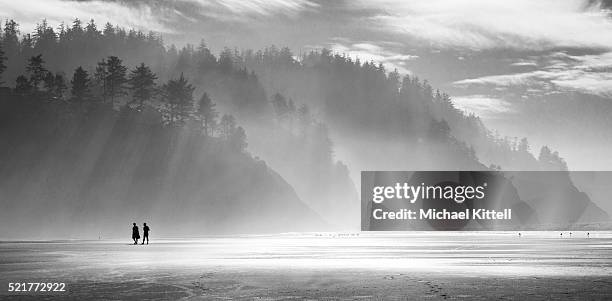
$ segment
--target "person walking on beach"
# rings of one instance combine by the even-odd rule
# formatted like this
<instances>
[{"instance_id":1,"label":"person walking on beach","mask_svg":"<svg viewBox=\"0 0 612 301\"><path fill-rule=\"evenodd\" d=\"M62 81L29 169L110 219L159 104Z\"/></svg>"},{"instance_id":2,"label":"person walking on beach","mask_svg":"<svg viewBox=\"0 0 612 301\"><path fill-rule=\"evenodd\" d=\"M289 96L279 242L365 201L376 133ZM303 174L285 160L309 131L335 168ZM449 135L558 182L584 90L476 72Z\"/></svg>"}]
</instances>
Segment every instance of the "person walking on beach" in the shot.
<instances>
[{"instance_id":1,"label":"person walking on beach","mask_svg":"<svg viewBox=\"0 0 612 301\"><path fill-rule=\"evenodd\" d=\"M133 223L132 234L132 238L134 241L135 246L138 242L138 239L140 239L139 229L138 228L136 224L137 223Z\"/></svg>"},{"instance_id":2,"label":"person walking on beach","mask_svg":"<svg viewBox=\"0 0 612 301\"><path fill-rule=\"evenodd\" d=\"M145 238L148 246L149 240L149 233L150 229L145 222L143 225L143 235L142 244L145 244Z\"/></svg>"}]
</instances>

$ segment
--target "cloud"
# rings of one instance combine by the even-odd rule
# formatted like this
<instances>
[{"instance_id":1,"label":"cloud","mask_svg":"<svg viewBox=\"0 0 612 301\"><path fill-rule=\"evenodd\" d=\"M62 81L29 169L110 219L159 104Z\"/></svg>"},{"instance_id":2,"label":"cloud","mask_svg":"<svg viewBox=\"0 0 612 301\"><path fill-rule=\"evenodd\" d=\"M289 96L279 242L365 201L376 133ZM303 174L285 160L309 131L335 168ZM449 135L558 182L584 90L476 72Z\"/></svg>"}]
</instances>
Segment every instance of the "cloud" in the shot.
<instances>
[{"instance_id":1,"label":"cloud","mask_svg":"<svg viewBox=\"0 0 612 301\"><path fill-rule=\"evenodd\" d=\"M570 73L570 76L562 76L557 79L551 80L552 83L562 88L562 89L579 91L604 96L612 96L612 74L608 73L587 73L578 71L574 73Z\"/></svg>"},{"instance_id":2,"label":"cloud","mask_svg":"<svg viewBox=\"0 0 612 301\"><path fill-rule=\"evenodd\" d=\"M376 63L383 63L388 70L397 69L399 73L408 74L411 72L404 67L406 62L406 61L418 58L418 56L406 54L402 54L379 46L370 42L350 43L342 43L338 42L331 45L331 50L337 53L344 54L354 59L359 58L362 62L366 62L372 61Z\"/></svg>"},{"instance_id":3,"label":"cloud","mask_svg":"<svg viewBox=\"0 0 612 301\"><path fill-rule=\"evenodd\" d=\"M545 49L557 47L597 47L612 48L612 23L606 11L602 11L598 6L590 5L588 0L537 0L492 1L488 0L435 0L423 1L381 0L377 1L357 0L356 5L370 8L376 11L369 19L385 31L392 31L399 34L417 38L439 46L456 47L466 47L472 49L506 48L531 49Z\"/></svg>"},{"instance_id":4,"label":"cloud","mask_svg":"<svg viewBox=\"0 0 612 301\"><path fill-rule=\"evenodd\" d=\"M58 24L62 22L69 22L76 18L83 20L95 19L99 22L108 22L115 24L132 28L151 30L164 33L173 31L164 24L167 18L173 18L174 11L154 11L149 5L135 5L125 6L117 3L104 1L90 1L82 2L55 0L0 0L0 19L14 19L21 24L21 28L27 32L34 29L35 24L39 22L44 18L48 20L50 24Z\"/></svg>"},{"instance_id":5,"label":"cloud","mask_svg":"<svg viewBox=\"0 0 612 301\"><path fill-rule=\"evenodd\" d=\"M536 67L538 66L536 62L523 60L521 60L517 62L511 64L511 66L524 67Z\"/></svg>"},{"instance_id":6,"label":"cloud","mask_svg":"<svg viewBox=\"0 0 612 301\"><path fill-rule=\"evenodd\" d=\"M467 88L475 86L488 86L508 88L511 87L518 87L527 88L532 92L547 93L551 91L576 91L603 96L612 96L612 52L608 52L603 54L575 56L562 53L554 53L547 57L547 64L542 69L528 72L509 74L486 76L475 78L461 80L453 83L455 87Z\"/></svg>"},{"instance_id":7,"label":"cloud","mask_svg":"<svg viewBox=\"0 0 612 301\"><path fill-rule=\"evenodd\" d=\"M487 76L462 80L454 82L453 85L461 87L467 87L473 85L490 85L503 87L516 86L523 86L535 84L542 80L550 80L559 76L557 73L548 71L539 70L530 72L512 74L498 75Z\"/></svg>"},{"instance_id":8,"label":"cloud","mask_svg":"<svg viewBox=\"0 0 612 301\"><path fill-rule=\"evenodd\" d=\"M458 109L476 114L478 116L486 118L491 118L500 117L505 114L513 112L513 110L510 103L505 101L502 99L484 95L470 95L464 96L454 97L452 101Z\"/></svg>"},{"instance_id":9,"label":"cloud","mask_svg":"<svg viewBox=\"0 0 612 301\"><path fill-rule=\"evenodd\" d=\"M252 17L263 16L270 16L276 14L280 14L290 16L294 16L301 11L313 9L319 6L319 5L309 0L182 0L198 4L201 8L200 12L204 15L227 19L239 19L235 17L244 16Z\"/></svg>"},{"instance_id":10,"label":"cloud","mask_svg":"<svg viewBox=\"0 0 612 301\"><path fill-rule=\"evenodd\" d=\"M58 24L62 22L69 22L76 18L83 20L95 19L99 22L108 22L126 27L149 30L164 33L177 33L184 32L184 23L191 24L205 23L207 18L222 22L251 22L255 19L279 15L294 17L302 11L314 9L319 5L309 0L178 0L165 2L159 1L152 2L135 0L128 2L106 0L75 1L55 0L0 0L0 19L15 19L22 25L22 29L32 30L36 24L43 18L47 19L50 24Z\"/></svg>"}]
</instances>

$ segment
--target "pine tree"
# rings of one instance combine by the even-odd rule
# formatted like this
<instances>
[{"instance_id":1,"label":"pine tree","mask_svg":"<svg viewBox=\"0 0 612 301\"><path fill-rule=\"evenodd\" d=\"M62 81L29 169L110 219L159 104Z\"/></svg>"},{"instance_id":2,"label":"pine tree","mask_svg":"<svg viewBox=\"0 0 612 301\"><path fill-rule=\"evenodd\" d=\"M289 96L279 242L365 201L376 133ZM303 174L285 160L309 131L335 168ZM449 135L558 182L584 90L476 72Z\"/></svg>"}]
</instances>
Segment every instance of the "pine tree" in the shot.
<instances>
[{"instance_id":1,"label":"pine tree","mask_svg":"<svg viewBox=\"0 0 612 301\"><path fill-rule=\"evenodd\" d=\"M90 95L89 96L90 81L88 73L81 67L78 67L75 71L71 82L72 86L71 92L72 96L72 100L79 103L82 103L88 100Z\"/></svg>"},{"instance_id":2,"label":"pine tree","mask_svg":"<svg viewBox=\"0 0 612 301\"><path fill-rule=\"evenodd\" d=\"M151 70L150 68L143 63L141 65L137 66L131 73L129 77L130 88L132 91L133 102L134 101L138 103L138 109L141 110L147 100L151 99L155 91L155 81L157 77Z\"/></svg>"},{"instance_id":3,"label":"pine tree","mask_svg":"<svg viewBox=\"0 0 612 301\"><path fill-rule=\"evenodd\" d=\"M54 74L48 71L44 79L44 83L45 89L48 94L53 97L62 98L64 93L67 88L64 77L61 73Z\"/></svg>"},{"instance_id":4,"label":"pine tree","mask_svg":"<svg viewBox=\"0 0 612 301\"><path fill-rule=\"evenodd\" d=\"M244 129L240 126L238 126L230 135L229 139L229 143L232 148L232 149L236 150L240 152L244 152L247 146L248 146L246 133L245 133Z\"/></svg>"},{"instance_id":5,"label":"pine tree","mask_svg":"<svg viewBox=\"0 0 612 301\"><path fill-rule=\"evenodd\" d=\"M16 78L15 92L18 94L23 96L31 94L33 89L30 82L26 76L22 75L21 75Z\"/></svg>"},{"instance_id":6,"label":"pine tree","mask_svg":"<svg viewBox=\"0 0 612 301\"><path fill-rule=\"evenodd\" d=\"M216 59L208 48L202 39L199 45L195 54L196 58L197 68L199 73L202 74L213 68L216 64Z\"/></svg>"},{"instance_id":7,"label":"pine tree","mask_svg":"<svg viewBox=\"0 0 612 301\"><path fill-rule=\"evenodd\" d=\"M233 133L236 129L236 124L234 116L228 114L224 114L221 119L219 128L220 134L220 135L224 140L229 141L230 138Z\"/></svg>"},{"instance_id":8,"label":"pine tree","mask_svg":"<svg viewBox=\"0 0 612 301\"><path fill-rule=\"evenodd\" d=\"M47 92L50 94L55 90L55 78L53 74L54 73L49 72L48 71L44 77L43 83L46 91Z\"/></svg>"},{"instance_id":9,"label":"pine tree","mask_svg":"<svg viewBox=\"0 0 612 301\"><path fill-rule=\"evenodd\" d=\"M103 103L106 103L106 98L108 93L107 88L107 78L108 80L107 64L105 59L102 59L101 61L97 63L96 69L94 75L94 77L100 86L101 90L102 99Z\"/></svg>"},{"instance_id":10,"label":"pine tree","mask_svg":"<svg viewBox=\"0 0 612 301\"><path fill-rule=\"evenodd\" d=\"M100 36L101 33L98 30L94 20L92 18L89 23L88 22L85 28L85 34L91 42L92 41L96 39Z\"/></svg>"},{"instance_id":11,"label":"pine tree","mask_svg":"<svg viewBox=\"0 0 612 301\"><path fill-rule=\"evenodd\" d=\"M15 21L11 19L5 22L4 30L3 45L8 56L12 58L17 54L19 47L19 40L18 36L20 35L19 26Z\"/></svg>"},{"instance_id":12,"label":"pine tree","mask_svg":"<svg viewBox=\"0 0 612 301\"><path fill-rule=\"evenodd\" d=\"M219 57L218 64L221 71L225 73L229 73L232 71L233 67L233 57L232 53L230 49L226 47L220 54Z\"/></svg>"},{"instance_id":13,"label":"pine tree","mask_svg":"<svg viewBox=\"0 0 612 301\"><path fill-rule=\"evenodd\" d=\"M103 35L106 39L110 39L115 33L115 29L111 23L107 22L104 27L103 31Z\"/></svg>"},{"instance_id":14,"label":"pine tree","mask_svg":"<svg viewBox=\"0 0 612 301\"><path fill-rule=\"evenodd\" d=\"M68 38L73 41L81 39L83 36L84 30L83 32L82 22L77 18L76 17L72 24L72 27L67 30Z\"/></svg>"},{"instance_id":15,"label":"pine tree","mask_svg":"<svg viewBox=\"0 0 612 301\"><path fill-rule=\"evenodd\" d=\"M115 56L109 56L106 62L107 80L106 78L107 90L108 94L111 99L111 103L114 107L115 98L125 94L124 86L127 81L126 76L127 68L122 65L122 60Z\"/></svg>"},{"instance_id":16,"label":"pine tree","mask_svg":"<svg viewBox=\"0 0 612 301\"><path fill-rule=\"evenodd\" d=\"M62 99L64 98L64 94L67 88L66 81L64 75L60 73L55 74L54 83L55 81L54 88L55 88L53 92L56 97L58 97Z\"/></svg>"},{"instance_id":17,"label":"pine tree","mask_svg":"<svg viewBox=\"0 0 612 301\"><path fill-rule=\"evenodd\" d=\"M166 119L169 124L181 124L191 115L193 107L193 91L196 89L185 79L183 74L181 73L179 79L170 79L167 84L165 84L163 88L164 94L164 99L166 102Z\"/></svg>"},{"instance_id":18,"label":"pine tree","mask_svg":"<svg viewBox=\"0 0 612 301\"><path fill-rule=\"evenodd\" d=\"M38 91L40 83L43 82L48 72L44 66L44 61L42 58L42 54L36 55L38 56L33 56L29 59L28 64L26 67L26 71L29 76L30 83L34 91Z\"/></svg>"},{"instance_id":19,"label":"pine tree","mask_svg":"<svg viewBox=\"0 0 612 301\"><path fill-rule=\"evenodd\" d=\"M2 47L2 45L0 42L0 85L1 87L4 82L2 80L2 75L3 73L6 69L6 65L5 63L6 59L5 54Z\"/></svg>"},{"instance_id":20,"label":"pine tree","mask_svg":"<svg viewBox=\"0 0 612 301\"><path fill-rule=\"evenodd\" d=\"M42 22L37 24L34 35L33 36L34 46L37 50L42 51L51 47L53 47L56 42L57 36L54 31L52 27L48 26L48 23L46 19L43 19Z\"/></svg>"},{"instance_id":21,"label":"pine tree","mask_svg":"<svg viewBox=\"0 0 612 301\"><path fill-rule=\"evenodd\" d=\"M217 121L218 113L215 108L216 104L212 102L210 98L207 93L204 93L200 99L198 109L198 114L201 120L204 134L208 136L212 136L217 125Z\"/></svg>"},{"instance_id":22,"label":"pine tree","mask_svg":"<svg viewBox=\"0 0 612 301\"><path fill-rule=\"evenodd\" d=\"M272 105L277 117L277 119L279 122L284 120L287 116L289 114L290 108L288 103L286 99L283 95L279 93L275 93L272 99Z\"/></svg>"}]
</instances>

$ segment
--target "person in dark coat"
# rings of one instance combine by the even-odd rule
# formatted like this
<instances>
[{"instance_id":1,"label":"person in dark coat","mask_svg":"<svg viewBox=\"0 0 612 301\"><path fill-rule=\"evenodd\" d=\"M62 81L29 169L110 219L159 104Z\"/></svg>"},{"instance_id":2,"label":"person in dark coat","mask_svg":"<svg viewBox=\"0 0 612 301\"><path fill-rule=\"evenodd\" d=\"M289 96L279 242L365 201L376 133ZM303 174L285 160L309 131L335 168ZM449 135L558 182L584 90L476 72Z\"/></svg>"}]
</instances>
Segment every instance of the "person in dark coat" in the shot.
<instances>
[{"instance_id":1,"label":"person in dark coat","mask_svg":"<svg viewBox=\"0 0 612 301\"><path fill-rule=\"evenodd\" d=\"M132 234L132 238L134 241L135 246L138 242L138 241L140 238L139 230L136 224L137 223L133 223Z\"/></svg>"},{"instance_id":2,"label":"person in dark coat","mask_svg":"<svg viewBox=\"0 0 612 301\"><path fill-rule=\"evenodd\" d=\"M145 222L143 225L143 237L142 244L145 244L145 238L148 246L149 240L149 233L150 229Z\"/></svg>"}]
</instances>

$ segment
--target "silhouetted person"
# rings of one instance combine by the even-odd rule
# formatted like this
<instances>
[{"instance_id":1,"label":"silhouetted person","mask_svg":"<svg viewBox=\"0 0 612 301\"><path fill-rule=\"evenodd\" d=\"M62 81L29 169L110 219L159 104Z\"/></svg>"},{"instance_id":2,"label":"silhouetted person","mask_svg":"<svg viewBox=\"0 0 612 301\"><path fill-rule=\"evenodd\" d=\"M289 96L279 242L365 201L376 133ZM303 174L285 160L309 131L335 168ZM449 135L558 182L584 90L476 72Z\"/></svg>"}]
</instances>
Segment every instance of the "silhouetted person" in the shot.
<instances>
[{"instance_id":1,"label":"silhouetted person","mask_svg":"<svg viewBox=\"0 0 612 301\"><path fill-rule=\"evenodd\" d=\"M148 245L149 241L149 233L150 229L145 222L143 225L143 237L142 244L144 244L146 239Z\"/></svg>"},{"instance_id":2,"label":"silhouetted person","mask_svg":"<svg viewBox=\"0 0 612 301\"><path fill-rule=\"evenodd\" d=\"M590 236L590 233L588 231L587 233L587 238L591 237Z\"/></svg>"},{"instance_id":3,"label":"silhouetted person","mask_svg":"<svg viewBox=\"0 0 612 301\"><path fill-rule=\"evenodd\" d=\"M520 239L521 236L521 233L519 231L518 235Z\"/></svg>"},{"instance_id":4,"label":"silhouetted person","mask_svg":"<svg viewBox=\"0 0 612 301\"><path fill-rule=\"evenodd\" d=\"M132 233L132 237L135 245L138 243L138 239L140 239L139 229L138 228L136 224L137 223L133 223Z\"/></svg>"}]
</instances>

